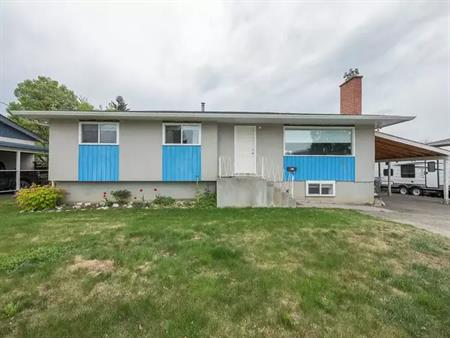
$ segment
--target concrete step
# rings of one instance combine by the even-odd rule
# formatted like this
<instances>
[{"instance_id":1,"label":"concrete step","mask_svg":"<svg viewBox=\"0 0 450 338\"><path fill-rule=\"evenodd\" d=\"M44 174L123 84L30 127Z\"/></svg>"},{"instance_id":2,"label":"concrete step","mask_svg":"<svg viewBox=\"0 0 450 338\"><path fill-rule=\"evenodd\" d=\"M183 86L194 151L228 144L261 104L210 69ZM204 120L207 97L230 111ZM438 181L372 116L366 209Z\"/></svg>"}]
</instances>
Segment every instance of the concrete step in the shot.
<instances>
[{"instance_id":1,"label":"concrete step","mask_svg":"<svg viewBox=\"0 0 450 338\"><path fill-rule=\"evenodd\" d=\"M296 201L290 196L289 192L285 191L274 184L258 177L253 177L239 176L241 177L220 178L217 182L217 199L219 207L296 207Z\"/></svg>"}]
</instances>

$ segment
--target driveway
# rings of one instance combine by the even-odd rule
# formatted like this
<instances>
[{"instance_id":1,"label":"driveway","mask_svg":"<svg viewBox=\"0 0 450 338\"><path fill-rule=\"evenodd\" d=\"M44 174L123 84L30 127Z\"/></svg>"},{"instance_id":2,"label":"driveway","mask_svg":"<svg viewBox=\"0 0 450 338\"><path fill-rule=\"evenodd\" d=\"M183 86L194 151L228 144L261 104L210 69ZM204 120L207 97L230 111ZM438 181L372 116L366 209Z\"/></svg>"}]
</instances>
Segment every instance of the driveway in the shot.
<instances>
[{"instance_id":1,"label":"driveway","mask_svg":"<svg viewBox=\"0 0 450 338\"><path fill-rule=\"evenodd\" d=\"M450 237L450 206L442 204L442 199L434 197L417 196L394 194L391 196L382 196L382 200L387 204L384 209L379 208L363 211L371 215L394 221L413 225L423 229L449 237Z\"/></svg>"},{"instance_id":2,"label":"driveway","mask_svg":"<svg viewBox=\"0 0 450 338\"><path fill-rule=\"evenodd\" d=\"M370 215L388 220L411 225L439 234L450 237L450 205L444 205L441 198L420 196L393 194L392 196L382 195L381 198L386 203L386 207L380 207L356 205L313 203L303 203L297 207L338 208L357 210Z\"/></svg>"}]
</instances>

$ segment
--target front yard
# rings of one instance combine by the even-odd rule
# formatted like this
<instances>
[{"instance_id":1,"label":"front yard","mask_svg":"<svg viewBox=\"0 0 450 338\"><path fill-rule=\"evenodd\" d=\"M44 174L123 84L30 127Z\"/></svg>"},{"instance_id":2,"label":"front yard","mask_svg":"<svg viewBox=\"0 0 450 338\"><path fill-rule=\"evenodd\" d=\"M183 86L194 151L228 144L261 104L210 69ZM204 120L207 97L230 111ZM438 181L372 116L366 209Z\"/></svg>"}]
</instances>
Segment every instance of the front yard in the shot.
<instances>
[{"instance_id":1,"label":"front yard","mask_svg":"<svg viewBox=\"0 0 450 338\"><path fill-rule=\"evenodd\" d=\"M359 336L387 337L410 336L450 337L450 240L409 227L368 217L355 212L340 210L294 209L208 209L110 210L19 213L10 198L0 198L0 336L66 337L101 336L197 337L216 336L224 337Z\"/></svg>"}]
</instances>

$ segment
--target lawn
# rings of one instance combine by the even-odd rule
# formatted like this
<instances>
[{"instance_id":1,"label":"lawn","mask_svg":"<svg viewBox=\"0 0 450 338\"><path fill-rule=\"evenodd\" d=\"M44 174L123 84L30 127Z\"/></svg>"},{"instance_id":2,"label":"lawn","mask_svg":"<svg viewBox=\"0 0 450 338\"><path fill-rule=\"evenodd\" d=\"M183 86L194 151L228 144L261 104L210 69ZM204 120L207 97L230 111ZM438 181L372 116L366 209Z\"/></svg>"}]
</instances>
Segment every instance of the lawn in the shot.
<instances>
[{"instance_id":1,"label":"lawn","mask_svg":"<svg viewBox=\"0 0 450 338\"><path fill-rule=\"evenodd\" d=\"M66 212L19 213L10 198L0 198L0 336L65 337L133 337L137 336L160 337L291 337L296 336L319 337L350 337L354 336L391 337L417 336L450 337L450 240L414 228L369 217L352 211L307 209L190 209L70 211Z\"/></svg>"}]
</instances>

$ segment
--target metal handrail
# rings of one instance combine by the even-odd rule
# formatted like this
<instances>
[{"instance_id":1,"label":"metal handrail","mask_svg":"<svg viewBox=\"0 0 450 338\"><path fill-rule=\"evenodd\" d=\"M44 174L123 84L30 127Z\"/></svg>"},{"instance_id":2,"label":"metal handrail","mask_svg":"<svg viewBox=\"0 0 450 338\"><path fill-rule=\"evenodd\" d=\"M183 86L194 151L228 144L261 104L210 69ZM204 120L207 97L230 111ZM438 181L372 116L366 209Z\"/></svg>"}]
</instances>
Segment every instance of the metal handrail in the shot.
<instances>
[{"instance_id":1,"label":"metal handrail","mask_svg":"<svg viewBox=\"0 0 450 338\"><path fill-rule=\"evenodd\" d=\"M267 158L262 156L257 158L256 167L255 177L260 177L270 182L285 182L284 175L284 171L282 166L267 160ZM220 178L225 177L230 177L241 176L235 173L234 164L231 158L232 157L220 156L218 160L218 175Z\"/></svg>"}]
</instances>

